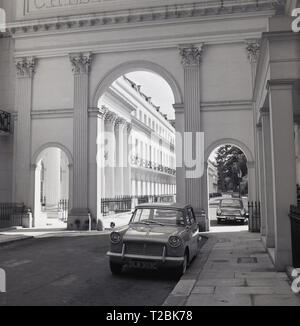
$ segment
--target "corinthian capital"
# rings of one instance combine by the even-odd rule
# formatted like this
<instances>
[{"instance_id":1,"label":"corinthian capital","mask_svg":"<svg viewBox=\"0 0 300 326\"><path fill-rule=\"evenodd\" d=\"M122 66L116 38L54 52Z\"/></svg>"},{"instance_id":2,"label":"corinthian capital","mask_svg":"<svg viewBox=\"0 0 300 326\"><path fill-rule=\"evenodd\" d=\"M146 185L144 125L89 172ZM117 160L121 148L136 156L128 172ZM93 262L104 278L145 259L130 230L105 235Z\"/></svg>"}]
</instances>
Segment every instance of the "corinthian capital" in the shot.
<instances>
[{"instance_id":1,"label":"corinthian capital","mask_svg":"<svg viewBox=\"0 0 300 326\"><path fill-rule=\"evenodd\" d=\"M260 52L261 45L260 44L260 40L249 40L247 41L246 42L246 49L248 58L251 63L256 63L258 59Z\"/></svg>"},{"instance_id":2,"label":"corinthian capital","mask_svg":"<svg viewBox=\"0 0 300 326\"><path fill-rule=\"evenodd\" d=\"M201 58L203 50L203 43L200 43L202 44L196 46L192 44L187 46L180 46L180 49L181 61L184 67L185 66L190 66L199 65L201 61Z\"/></svg>"},{"instance_id":3,"label":"corinthian capital","mask_svg":"<svg viewBox=\"0 0 300 326\"><path fill-rule=\"evenodd\" d=\"M126 125L127 129L127 133L130 134L132 130L132 123L131 122L127 122Z\"/></svg>"},{"instance_id":4,"label":"corinthian capital","mask_svg":"<svg viewBox=\"0 0 300 326\"><path fill-rule=\"evenodd\" d=\"M70 59L72 67L72 70L74 74L86 74L90 72L90 69L92 61L92 53L88 52L89 53L82 53L70 54Z\"/></svg>"},{"instance_id":5,"label":"corinthian capital","mask_svg":"<svg viewBox=\"0 0 300 326\"><path fill-rule=\"evenodd\" d=\"M126 125L126 120L124 118L120 117L119 116L116 120L115 124L117 125L115 126L120 126L121 127Z\"/></svg>"},{"instance_id":6,"label":"corinthian capital","mask_svg":"<svg viewBox=\"0 0 300 326\"><path fill-rule=\"evenodd\" d=\"M33 57L23 57L21 58L17 58L15 63L16 63L17 76L20 77L32 77L35 72L36 65L37 61L37 59Z\"/></svg>"},{"instance_id":7,"label":"corinthian capital","mask_svg":"<svg viewBox=\"0 0 300 326\"><path fill-rule=\"evenodd\" d=\"M104 116L105 122L106 122L110 124L115 125L117 121L118 117L117 114L111 111L109 111L107 110L105 114L105 118Z\"/></svg>"}]
</instances>

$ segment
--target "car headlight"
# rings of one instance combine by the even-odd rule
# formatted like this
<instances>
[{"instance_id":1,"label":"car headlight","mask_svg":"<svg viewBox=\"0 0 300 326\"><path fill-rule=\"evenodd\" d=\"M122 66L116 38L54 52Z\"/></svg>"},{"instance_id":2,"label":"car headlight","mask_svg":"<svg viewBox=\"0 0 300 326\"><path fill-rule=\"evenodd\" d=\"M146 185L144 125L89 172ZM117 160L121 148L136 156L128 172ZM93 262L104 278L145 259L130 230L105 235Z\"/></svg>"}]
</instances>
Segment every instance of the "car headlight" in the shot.
<instances>
[{"instance_id":1,"label":"car headlight","mask_svg":"<svg viewBox=\"0 0 300 326\"><path fill-rule=\"evenodd\" d=\"M110 235L110 239L113 244L117 244L120 243L121 239L121 235L117 232L112 232Z\"/></svg>"},{"instance_id":2,"label":"car headlight","mask_svg":"<svg viewBox=\"0 0 300 326\"><path fill-rule=\"evenodd\" d=\"M168 241L170 246L174 248L175 248L179 247L182 243L181 238L180 238L177 236L172 236L168 239L170 240Z\"/></svg>"},{"instance_id":3,"label":"car headlight","mask_svg":"<svg viewBox=\"0 0 300 326\"><path fill-rule=\"evenodd\" d=\"M222 211L219 209L218 208L216 213L218 217L219 216L222 214Z\"/></svg>"},{"instance_id":4,"label":"car headlight","mask_svg":"<svg viewBox=\"0 0 300 326\"><path fill-rule=\"evenodd\" d=\"M241 211L241 215L243 216L246 215L246 212L243 208Z\"/></svg>"}]
</instances>

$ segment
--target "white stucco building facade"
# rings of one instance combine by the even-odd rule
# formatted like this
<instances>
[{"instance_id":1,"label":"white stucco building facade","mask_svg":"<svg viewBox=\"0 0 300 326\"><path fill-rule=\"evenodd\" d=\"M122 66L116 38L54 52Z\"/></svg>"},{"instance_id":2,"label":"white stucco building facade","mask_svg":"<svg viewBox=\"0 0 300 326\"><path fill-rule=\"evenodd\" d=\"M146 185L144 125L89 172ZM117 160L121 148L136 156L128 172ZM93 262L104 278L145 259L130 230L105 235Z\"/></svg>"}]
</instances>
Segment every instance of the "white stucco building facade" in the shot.
<instances>
[{"instance_id":1,"label":"white stucco building facade","mask_svg":"<svg viewBox=\"0 0 300 326\"><path fill-rule=\"evenodd\" d=\"M99 100L98 107L103 110L104 118L104 132L108 134L106 138L100 131L99 139L110 138L109 132L113 129L115 141L110 143L106 148L105 158L107 162L110 160L116 160L115 164L107 164L102 179L102 197L111 198L117 196L139 196L172 195L176 195L176 169L175 146L175 129L168 120L166 115L161 114L160 107L153 105L150 97L142 92L142 85L138 85L127 77L123 76L113 83L108 90ZM115 157L110 157L111 152Z\"/></svg>"},{"instance_id":2,"label":"white stucco building facade","mask_svg":"<svg viewBox=\"0 0 300 326\"><path fill-rule=\"evenodd\" d=\"M101 220L101 209L98 200L104 191L102 177L106 173L102 160L97 160L97 156L106 157L98 140L99 133L109 126L99 101L118 78L132 71L150 71L158 74L168 82L174 94L175 128L178 133L204 132L204 163L216 147L226 144L236 145L245 153L248 164L249 200L262 202L262 234L266 239L266 246L270 248L277 268L281 270L291 262L291 237L288 213L290 205L296 203L295 125L298 126L299 92L299 35L291 30L291 10L297 6L297 1L251 0L214 1L188 0L136 0L86 1L82 2L41 0L11 1L1 0L0 4L7 12L8 32L1 36L0 108L11 114L12 127L10 134L0 137L0 201L23 202L35 211L35 170L40 153L51 146L64 151L68 161L70 217L85 221L89 213L96 219ZM177 155L176 191L178 202L190 202L199 216L202 209L208 210L207 164L204 164L204 173L202 178L186 178L187 167L181 165L177 158L182 156L181 148L175 140ZM137 171L131 182L132 191L144 193L146 187L153 190L152 176L142 186ZM146 129L137 116L132 118L132 129Z\"/></svg>"}]
</instances>

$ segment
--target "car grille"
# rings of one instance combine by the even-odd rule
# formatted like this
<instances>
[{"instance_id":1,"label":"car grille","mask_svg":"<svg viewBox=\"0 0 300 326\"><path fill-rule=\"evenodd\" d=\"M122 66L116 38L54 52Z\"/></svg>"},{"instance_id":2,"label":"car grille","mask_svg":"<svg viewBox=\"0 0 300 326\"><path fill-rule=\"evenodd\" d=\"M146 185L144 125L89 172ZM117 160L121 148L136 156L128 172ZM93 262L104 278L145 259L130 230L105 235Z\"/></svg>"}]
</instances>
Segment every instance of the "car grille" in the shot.
<instances>
[{"instance_id":1,"label":"car grille","mask_svg":"<svg viewBox=\"0 0 300 326\"><path fill-rule=\"evenodd\" d=\"M126 242L125 253L126 254L144 255L149 256L162 256L163 252L164 245L162 244L154 243L150 243L130 242Z\"/></svg>"},{"instance_id":2,"label":"car grille","mask_svg":"<svg viewBox=\"0 0 300 326\"><path fill-rule=\"evenodd\" d=\"M239 210L235 210L237 211L222 211L222 215L225 216L240 216L241 214Z\"/></svg>"}]
</instances>

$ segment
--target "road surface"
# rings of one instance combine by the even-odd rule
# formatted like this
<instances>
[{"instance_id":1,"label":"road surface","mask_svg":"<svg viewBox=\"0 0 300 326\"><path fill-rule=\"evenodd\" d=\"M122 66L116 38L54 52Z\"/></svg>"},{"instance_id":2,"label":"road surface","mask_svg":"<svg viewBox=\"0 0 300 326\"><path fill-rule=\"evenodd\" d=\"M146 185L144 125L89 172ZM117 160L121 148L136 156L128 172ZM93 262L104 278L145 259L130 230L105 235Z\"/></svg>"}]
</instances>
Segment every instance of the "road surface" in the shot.
<instances>
[{"instance_id":1,"label":"road surface","mask_svg":"<svg viewBox=\"0 0 300 326\"><path fill-rule=\"evenodd\" d=\"M149 305L154 306L161 306L176 284L176 280L170 279L169 275L154 271L148 271L125 270L121 276L113 276L110 272L106 255L108 248L108 235L98 235L97 236L44 238L40 239L32 239L15 243L0 248L0 267L6 271L7 281L7 294L0 293L0 305L73 305L126 306L130 305L137 306Z\"/></svg>"}]
</instances>

